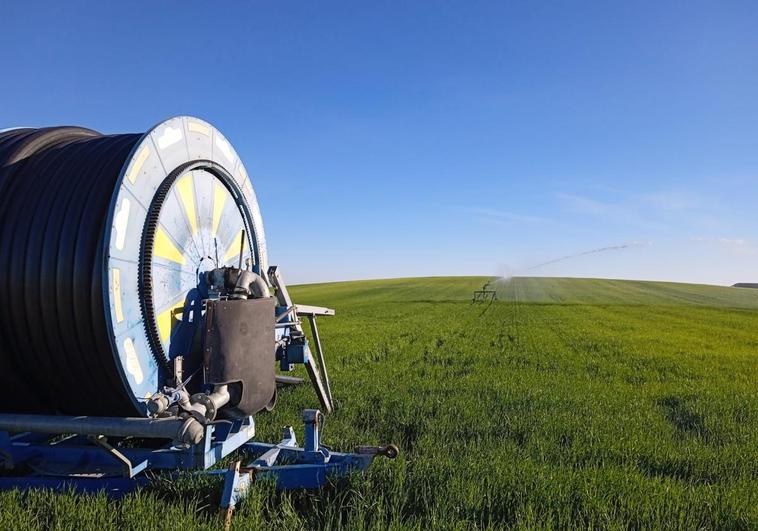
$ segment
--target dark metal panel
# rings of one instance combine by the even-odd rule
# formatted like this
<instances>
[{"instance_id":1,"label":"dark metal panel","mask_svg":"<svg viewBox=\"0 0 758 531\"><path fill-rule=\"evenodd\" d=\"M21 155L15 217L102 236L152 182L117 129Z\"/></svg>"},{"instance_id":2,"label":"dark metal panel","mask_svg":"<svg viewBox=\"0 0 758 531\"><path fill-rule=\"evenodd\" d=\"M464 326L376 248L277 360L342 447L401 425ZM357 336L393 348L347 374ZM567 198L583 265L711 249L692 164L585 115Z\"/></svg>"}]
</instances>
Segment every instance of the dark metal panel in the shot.
<instances>
[{"instance_id":1,"label":"dark metal panel","mask_svg":"<svg viewBox=\"0 0 758 531\"><path fill-rule=\"evenodd\" d=\"M243 300L215 301L208 302L204 343L204 361L205 379L207 383L219 384L223 383L237 384L237 397L234 396L235 385L230 385L230 392L233 396L230 406L223 409L233 416L252 415L262 410L270 408L275 400L276 392L274 349L274 314L275 300L270 298Z\"/></svg>"}]
</instances>

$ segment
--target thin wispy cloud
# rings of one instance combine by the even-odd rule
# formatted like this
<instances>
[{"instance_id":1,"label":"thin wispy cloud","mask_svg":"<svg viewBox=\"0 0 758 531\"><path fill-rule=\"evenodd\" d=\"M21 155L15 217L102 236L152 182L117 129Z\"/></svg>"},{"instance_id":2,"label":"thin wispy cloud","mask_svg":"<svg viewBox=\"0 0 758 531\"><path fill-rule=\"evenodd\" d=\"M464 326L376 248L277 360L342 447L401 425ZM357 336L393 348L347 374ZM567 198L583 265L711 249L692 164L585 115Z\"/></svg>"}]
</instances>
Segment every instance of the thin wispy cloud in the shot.
<instances>
[{"instance_id":1,"label":"thin wispy cloud","mask_svg":"<svg viewBox=\"0 0 758 531\"><path fill-rule=\"evenodd\" d=\"M567 211L579 214L592 215L609 215L619 212L619 205L600 201L587 197L572 194L560 193L556 196Z\"/></svg>"},{"instance_id":2,"label":"thin wispy cloud","mask_svg":"<svg viewBox=\"0 0 758 531\"><path fill-rule=\"evenodd\" d=\"M672 227L665 219L658 216L651 216L649 212L636 201L630 198L622 198L618 201L613 202L603 201L589 197L574 194L558 193L557 198L564 212L576 215L598 218L610 223L649 230L667 230Z\"/></svg>"},{"instance_id":3,"label":"thin wispy cloud","mask_svg":"<svg viewBox=\"0 0 758 531\"><path fill-rule=\"evenodd\" d=\"M747 244L746 240L742 239L723 238L719 238L718 241L723 244L726 245L734 247L743 247Z\"/></svg>"},{"instance_id":4,"label":"thin wispy cloud","mask_svg":"<svg viewBox=\"0 0 758 531\"><path fill-rule=\"evenodd\" d=\"M540 224L549 222L550 220L544 217L524 214L492 208L471 208L466 210L473 214L478 221L502 224Z\"/></svg>"},{"instance_id":5,"label":"thin wispy cloud","mask_svg":"<svg viewBox=\"0 0 758 531\"><path fill-rule=\"evenodd\" d=\"M633 192L617 189L597 189L597 195L591 194L560 193L556 194L559 205L565 213L579 216L594 217L613 224L627 226L632 228L659 231L684 230L709 232L729 230L728 217L724 213L724 207L717 196L707 196L687 190L673 189L665 189L646 192Z\"/></svg>"},{"instance_id":6,"label":"thin wispy cloud","mask_svg":"<svg viewBox=\"0 0 758 531\"><path fill-rule=\"evenodd\" d=\"M749 256L758 255L758 244L752 241L743 238L731 237L720 237L699 236L691 238L691 241L710 246L715 248L719 248L733 255L740 256Z\"/></svg>"},{"instance_id":7,"label":"thin wispy cloud","mask_svg":"<svg viewBox=\"0 0 758 531\"><path fill-rule=\"evenodd\" d=\"M707 198L689 189L667 188L640 192L626 188L604 186L600 185L587 188L585 196L595 194L605 197L612 197L617 199L613 202L634 204L639 207L650 207L662 211L678 211L704 209L713 206L714 198L709 196Z\"/></svg>"},{"instance_id":8,"label":"thin wispy cloud","mask_svg":"<svg viewBox=\"0 0 758 531\"><path fill-rule=\"evenodd\" d=\"M671 190L666 191L660 191L640 196L641 200L652 207L660 210L669 211L677 211L677 212L701 209L705 206L701 198L685 191Z\"/></svg>"}]
</instances>

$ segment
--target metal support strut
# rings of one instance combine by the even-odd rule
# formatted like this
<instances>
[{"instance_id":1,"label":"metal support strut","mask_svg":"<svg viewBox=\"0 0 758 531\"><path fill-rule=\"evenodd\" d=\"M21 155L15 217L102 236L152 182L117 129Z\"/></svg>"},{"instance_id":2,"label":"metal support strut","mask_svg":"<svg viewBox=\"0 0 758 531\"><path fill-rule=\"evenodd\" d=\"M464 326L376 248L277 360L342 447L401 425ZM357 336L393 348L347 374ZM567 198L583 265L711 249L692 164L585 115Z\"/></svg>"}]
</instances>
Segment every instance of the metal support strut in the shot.
<instances>
[{"instance_id":1,"label":"metal support strut","mask_svg":"<svg viewBox=\"0 0 758 531\"><path fill-rule=\"evenodd\" d=\"M278 315L276 327L287 330L289 334L288 338L291 342L283 349L284 353L281 359L282 367L290 371L290 365L295 362L304 364L321 406L326 412L331 413L334 409L332 396L325 362L315 319L317 315L328 316L334 316L334 310L314 306L294 305L277 266L271 266L268 271L269 281L276 290L277 303L281 311ZM299 318L301 316L307 316L311 324L311 330L316 348L317 360L315 364Z\"/></svg>"}]
</instances>

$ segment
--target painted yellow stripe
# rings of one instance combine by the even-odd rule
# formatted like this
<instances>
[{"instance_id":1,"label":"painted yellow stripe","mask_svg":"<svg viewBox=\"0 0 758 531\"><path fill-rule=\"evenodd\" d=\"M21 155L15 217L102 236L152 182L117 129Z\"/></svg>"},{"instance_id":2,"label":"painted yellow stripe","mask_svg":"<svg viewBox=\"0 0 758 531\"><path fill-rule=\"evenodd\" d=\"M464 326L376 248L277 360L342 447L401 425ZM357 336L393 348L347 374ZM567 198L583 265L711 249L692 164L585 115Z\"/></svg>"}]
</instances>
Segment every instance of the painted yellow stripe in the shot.
<instances>
[{"instance_id":1,"label":"painted yellow stripe","mask_svg":"<svg viewBox=\"0 0 758 531\"><path fill-rule=\"evenodd\" d=\"M158 315L156 319L159 334L161 341L166 342L170 337L173 327L174 321L181 321L182 317L182 313L184 302L180 302L165 310Z\"/></svg>"},{"instance_id":2,"label":"painted yellow stripe","mask_svg":"<svg viewBox=\"0 0 758 531\"><path fill-rule=\"evenodd\" d=\"M114 303L114 307L116 318L116 323L121 323L124 319L122 301L121 295L120 272L119 268L112 268L112 279Z\"/></svg>"},{"instance_id":3,"label":"painted yellow stripe","mask_svg":"<svg viewBox=\"0 0 758 531\"><path fill-rule=\"evenodd\" d=\"M150 154L150 149L146 144L141 150L134 160L132 167L129 172L127 178L133 185L136 181L137 177L143 166Z\"/></svg>"},{"instance_id":4,"label":"painted yellow stripe","mask_svg":"<svg viewBox=\"0 0 758 531\"><path fill-rule=\"evenodd\" d=\"M228 194L224 186L216 181L214 191L214 196L212 224L212 235L216 237L221 218Z\"/></svg>"},{"instance_id":5,"label":"painted yellow stripe","mask_svg":"<svg viewBox=\"0 0 758 531\"><path fill-rule=\"evenodd\" d=\"M197 220L194 196L194 184L192 174L187 174L180 178L176 185L182 203L185 209L186 214L191 227L193 236L197 233Z\"/></svg>"},{"instance_id":6,"label":"painted yellow stripe","mask_svg":"<svg viewBox=\"0 0 758 531\"><path fill-rule=\"evenodd\" d=\"M199 133L206 136L210 136L210 127L198 122L192 121L188 121L188 131L193 132Z\"/></svg>"},{"instance_id":7,"label":"painted yellow stripe","mask_svg":"<svg viewBox=\"0 0 758 531\"><path fill-rule=\"evenodd\" d=\"M233 240L226 252L223 259L225 262L235 257L239 256L240 243L242 239L242 234L243 232L241 228L238 234ZM247 243L245 248L247 249Z\"/></svg>"},{"instance_id":8,"label":"painted yellow stripe","mask_svg":"<svg viewBox=\"0 0 758 531\"><path fill-rule=\"evenodd\" d=\"M166 232L159 226L158 226L155 233L155 237L153 247L153 255L184 265L186 261L182 253L174 244Z\"/></svg>"}]
</instances>

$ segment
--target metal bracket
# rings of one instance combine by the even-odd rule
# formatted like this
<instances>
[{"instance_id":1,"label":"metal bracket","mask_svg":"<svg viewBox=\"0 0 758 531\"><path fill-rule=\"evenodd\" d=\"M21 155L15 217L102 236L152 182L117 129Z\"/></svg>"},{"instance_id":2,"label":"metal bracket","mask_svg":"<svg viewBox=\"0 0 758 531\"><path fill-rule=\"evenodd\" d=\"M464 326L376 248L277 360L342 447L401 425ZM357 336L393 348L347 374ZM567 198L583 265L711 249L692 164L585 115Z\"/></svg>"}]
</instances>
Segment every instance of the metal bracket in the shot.
<instances>
[{"instance_id":1,"label":"metal bracket","mask_svg":"<svg viewBox=\"0 0 758 531\"><path fill-rule=\"evenodd\" d=\"M252 476L250 472L240 470L241 461L234 461L224 475L224 486L220 506L225 530L230 529L233 512L237 504L246 494L252 481Z\"/></svg>"},{"instance_id":2,"label":"metal bracket","mask_svg":"<svg viewBox=\"0 0 758 531\"><path fill-rule=\"evenodd\" d=\"M102 435L88 435L87 438L90 442L102 448L122 464L123 472L123 477L131 479L141 472L146 469L149 463L147 459L134 466L131 461L123 454L107 442L107 438Z\"/></svg>"},{"instance_id":3,"label":"metal bracket","mask_svg":"<svg viewBox=\"0 0 758 531\"><path fill-rule=\"evenodd\" d=\"M290 426L286 426L283 430L282 440L275 446L253 461L252 466L269 467L273 466L277 459L281 450L288 448L297 448L297 440L293 428Z\"/></svg>"}]
</instances>

